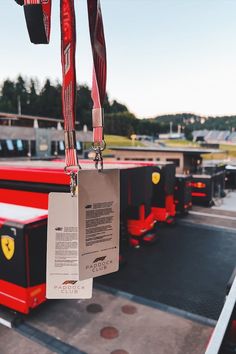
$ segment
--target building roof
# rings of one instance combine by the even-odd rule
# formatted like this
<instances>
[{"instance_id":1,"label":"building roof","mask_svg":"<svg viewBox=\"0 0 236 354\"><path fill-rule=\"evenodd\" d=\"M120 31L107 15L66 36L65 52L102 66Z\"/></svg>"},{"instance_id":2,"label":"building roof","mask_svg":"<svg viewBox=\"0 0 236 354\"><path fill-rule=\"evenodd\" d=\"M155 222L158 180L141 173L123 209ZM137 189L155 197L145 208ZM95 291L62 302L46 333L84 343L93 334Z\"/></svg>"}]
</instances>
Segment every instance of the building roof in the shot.
<instances>
[{"instance_id":1,"label":"building roof","mask_svg":"<svg viewBox=\"0 0 236 354\"><path fill-rule=\"evenodd\" d=\"M233 132L228 136L227 140L230 141L235 142L236 140L236 132Z\"/></svg>"},{"instance_id":2,"label":"building roof","mask_svg":"<svg viewBox=\"0 0 236 354\"><path fill-rule=\"evenodd\" d=\"M157 152L176 152L192 155L198 154L221 153L225 152L225 151L218 149L209 149L197 148L177 147L122 147L116 146L118 147L109 147L110 150L121 151L128 151Z\"/></svg>"},{"instance_id":3,"label":"building roof","mask_svg":"<svg viewBox=\"0 0 236 354\"><path fill-rule=\"evenodd\" d=\"M207 142L217 142L224 141L228 139L230 135L230 131L228 130L208 130L204 129L206 130L196 130L192 132L193 138L194 142L195 141L199 138L205 138L203 139Z\"/></svg>"},{"instance_id":4,"label":"building roof","mask_svg":"<svg viewBox=\"0 0 236 354\"><path fill-rule=\"evenodd\" d=\"M203 130L194 130L192 133L194 139L198 138L199 137L205 137L208 133L209 131L205 129Z\"/></svg>"},{"instance_id":5,"label":"building roof","mask_svg":"<svg viewBox=\"0 0 236 354\"><path fill-rule=\"evenodd\" d=\"M226 140L229 135L230 135L230 131L210 130L212 131L209 131L207 135L205 137L205 141L209 142L212 141L222 141Z\"/></svg>"}]
</instances>

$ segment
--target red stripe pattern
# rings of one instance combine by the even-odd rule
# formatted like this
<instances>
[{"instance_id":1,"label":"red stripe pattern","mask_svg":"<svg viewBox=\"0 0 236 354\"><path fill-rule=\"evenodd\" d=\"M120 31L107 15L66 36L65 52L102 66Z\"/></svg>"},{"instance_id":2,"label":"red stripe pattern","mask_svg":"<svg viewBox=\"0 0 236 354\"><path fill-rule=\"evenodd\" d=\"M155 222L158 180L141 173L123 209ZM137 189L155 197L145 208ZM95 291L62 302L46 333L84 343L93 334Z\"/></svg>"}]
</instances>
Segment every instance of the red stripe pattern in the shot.
<instances>
[{"instance_id":1,"label":"red stripe pattern","mask_svg":"<svg viewBox=\"0 0 236 354\"><path fill-rule=\"evenodd\" d=\"M61 51L62 73L63 78L62 93L62 106L64 121L64 130L70 132L74 131L75 127L75 113L76 91L76 83L75 60L76 35L75 28L74 0L61 0L60 3L61 25ZM78 164L76 151L75 147L66 147L65 152L65 160L66 166L77 166Z\"/></svg>"},{"instance_id":2,"label":"red stripe pattern","mask_svg":"<svg viewBox=\"0 0 236 354\"><path fill-rule=\"evenodd\" d=\"M94 67L93 72L92 90L93 108L101 108L104 102L106 91L107 63L106 65L106 49L104 32L101 8L100 4L100 0L87 0L90 35L92 50ZM103 139L103 126L99 127L94 127L93 131L93 135L94 143L101 143Z\"/></svg>"},{"instance_id":3,"label":"red stripe pattern","mask_svg":"<svg viewBox=\"0 0 236 354\"><path fill-rule=\"evenodd\" d=\"M48 44L50 39L51 21L51 0L41 0L43 13L44 23L45 31L47 38Z\"/></svg>"},{"instance_id":4,"label":"red stripe pattern","mask_svg":"<svg viewBox=\"0 0 236 354\"><path fill-rule=\"evenodd\" d=\"M44 29L47 40L47 42L48 44L50 39L51 21L51 0L23 0L23 5L26 6L37 5L41 5L41 9L43 21Z\"/></svg>"},{"instance_id":5,"label":"red stripe pattern","mask_svg":"<svg viewBox=\"0 0 236 354\"><path fill-rule=\"evenodd\" d=\"M41 0L24 0L24 5L36 5L41 4ZM44 0L43 2L45 2Z\"/></svg>"},{"instance_id":6,"label":"red stripe pattern","mask_svg":"<svg viewBox=\"0 0 236 354\"><path fill-rule=\"evenodd\" d=\"M75 134L75 119L76 83L75 60L76 35L75 24L74 0L60 0L61 32L61 56L63 80L62 91L62 108L64 120L64 129L68 139L65 152L66 158L66 166L78 166L78 162L77 157L74 138ZM103 130L103 116L102 108L106 93L106 78L107 74L106 53L106 49L100 0L87 0L89 24L90 36L93 58L93 62L94 66L93 70L92 91L93 108L98 114L97 120L94 118L93 138L94 144L98 146L101 154L104 135ZM20 5L24 4L25 6L32 5L42 5L43 20L46 33L46 37L49 43L50 30L51 0L16 0Z\"/></svg>"}]
</instances>

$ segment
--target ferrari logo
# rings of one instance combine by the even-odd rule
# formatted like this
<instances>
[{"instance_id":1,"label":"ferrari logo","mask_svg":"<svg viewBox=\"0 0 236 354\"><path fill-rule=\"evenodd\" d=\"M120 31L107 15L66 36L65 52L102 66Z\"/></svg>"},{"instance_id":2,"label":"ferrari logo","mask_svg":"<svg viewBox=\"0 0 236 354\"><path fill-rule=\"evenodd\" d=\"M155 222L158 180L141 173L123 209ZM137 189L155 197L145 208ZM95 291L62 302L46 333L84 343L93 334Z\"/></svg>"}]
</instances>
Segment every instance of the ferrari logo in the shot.
<instances>
[{"instance_id":1,"label":"ferrari logo","mask_svg":"<svg viewBox=\"0 0 236 354\"><path fill-rule=\"evenodd\" d=\"M7 260L9 260L13 257L15 249L15 243L13 238L9 236L5 235L2 235L1 238L1 246L3 253Z\"/></svg>"},{"instance_id":2,"label":"ferrari logo","mask_svg":"<svg viewBox=\"0 0 236 354\"><path fill-rule=\"evenodd\" d=\"M152 175L152 180L153 184L158 184L160 180L160 173L156 172L153 172Z\"/></svg>"}]
</instances>

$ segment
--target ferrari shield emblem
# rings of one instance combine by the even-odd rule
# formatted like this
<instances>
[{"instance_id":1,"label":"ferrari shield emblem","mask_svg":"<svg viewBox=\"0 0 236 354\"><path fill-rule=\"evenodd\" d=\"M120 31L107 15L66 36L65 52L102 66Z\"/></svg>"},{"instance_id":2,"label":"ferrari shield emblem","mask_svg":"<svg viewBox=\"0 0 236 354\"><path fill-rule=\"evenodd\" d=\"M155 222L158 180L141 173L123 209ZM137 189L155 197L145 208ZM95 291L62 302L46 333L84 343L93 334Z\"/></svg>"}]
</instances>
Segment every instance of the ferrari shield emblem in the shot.
<instances>
[{"instance_id":1,"label":"ferrari shield emblem","mask_svg":"<svg viewBox=\"0 0 236 354\"><path fill-rule=\"evenodd\" d=\"M9 236L5 235L2 235L1 238L1 246L3 253L7 260L9 260L13 257L15 249L15 243L13 238Z\"/></svg>"},{"instance_id":2,"label":"ferrari shield emblem","mask_svg":"<svg viewBox=\"0 0 236 354\"><path fill-rule=\"evenodd\" d=\"M156 172L153 172L152 175L152 180L153 184L158 184L160 180L160 173Z\"/></svg>"}]
</instances>

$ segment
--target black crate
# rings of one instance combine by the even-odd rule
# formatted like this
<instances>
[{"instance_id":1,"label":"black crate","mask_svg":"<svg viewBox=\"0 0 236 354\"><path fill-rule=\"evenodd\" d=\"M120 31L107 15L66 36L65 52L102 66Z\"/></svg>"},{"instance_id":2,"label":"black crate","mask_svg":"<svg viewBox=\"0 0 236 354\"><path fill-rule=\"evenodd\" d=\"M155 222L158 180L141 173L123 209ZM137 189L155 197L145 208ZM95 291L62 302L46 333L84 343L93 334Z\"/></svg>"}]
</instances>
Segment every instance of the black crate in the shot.
<instances>
[{"instance_id":1,"label":"black crate","mask_svg":"<svg viewBox=\"0 0 236 354\"><path fill-rule=\"evenodd\" d=\"M212 163L207 164L205 163L202 168L202 173L207 174L213 175L214 174L220 172L225 171L225 166L227 165L223 164L219 164L215 163L211 164Z\"/></svg>"},{"instance_id":2,"label":"black crate","mask_svg":"<svg viewBox=\"0 0 236 354\"><path fill-rule=\"evenodd\" d=\"M128 219L135 220L139 220L140 218L140 206L129 206L127 210L127 215ZM151 211L151 207L146 205L144 205L144 219L145 219L150 215Z\"/></svg>"},{"instance_id":3,"label":"black crate","mask_svg":"<svg viewBox=\"0 0 236 354\"><path fill-rule=\"evenodd\" d=\"M222 171L219 171L214 174L213 173L214 191L214 197L217 198L221 198L225 197L225 170L220 170Z\"/></svg>"},{"instance_id":4,"label":"black crate","mask_svg":"<svg viewBox=\"0 0 236 354\"><path fill-rule=\"evenodd\" d=\"M201 205L206 206L210 206L214 204L213 197L214 199L214 177L210 175L205 175L201 174L203 175L193 175L192 178L192 200L193 204Z\"/></svg>"},{"instance_id":5,"label":"black crate","mask_svg":"<svg viewBox=\"0 0 236 354\"><path fill-rule=\"evenodd\" d=\"M46 271L46 247L47 225L47 212L42 210L13 205L5 204L5 205L9 211L9 216L7 219L4 215L4 220L1 224L0 233L1 242L0 257L0 279L6 281L24 288L31 287L40 284L45 283ZM30 217L27 219L18 217L15 213L35 215L35 209L38 216ZM11 256L11 248L14 244L14 253L10 259L6 258ZM4 248L8 249L10 253L4 254ZM4 242L5 248L3 245Z\"/></svg>"},{"instance_id":6,"label":"black crate","mask_svg":"<svg viewBox=\"0 0 236 354\"><path fill-rule=\"evenodd\" d=\"M121 174L123 173L127 173L128 179L128 204L134 206L146 205L150 205L152 190L151 180L152 166L141 166L143 167L132 168L128 170L121 170ZM122 183L121 185L122 193L124 187Z\"/></svg>"},{"instance_id":7,"label":"black crate","mask_svg":"<svg viewBox=\"0 0 236 354\"><path fill-rule=\"evenodd\" d=\"M192 176L190 175L176 175L175 180L175 184L174 199L176 207L176 212L183 214L188 212L192 205L192 188L191 184L192 180Z\"/></svg>"},{"instance_id":8,"label":"black crate","mask_svg":"<svg viewBox=\"0 0 236 354\"><path fill-rule=\"evenodd\" d=\"M227 165L226 167L225 184L226 189L236 189L236 166L231 165Z\"/></svg>"},{"instance_id":9,"label":"black crate","mask_svg":"<svg viewBox=\"0 0 236 354\"><path fill-rule=\"evenodd\" d=\"M166 204L166 196L175 194L174 193L175 177L175 165L172 163L168 163L164 164L158 164L157 166L153 166L152 169L152 175L150 180L152 181L152 198L151 203L152 207L165 208ZM155 184L152 179L152 177L154 173L158 173L160 174L160 178L159 182Z\"/></svg>"}]
</instances>

